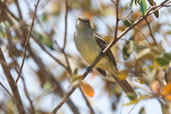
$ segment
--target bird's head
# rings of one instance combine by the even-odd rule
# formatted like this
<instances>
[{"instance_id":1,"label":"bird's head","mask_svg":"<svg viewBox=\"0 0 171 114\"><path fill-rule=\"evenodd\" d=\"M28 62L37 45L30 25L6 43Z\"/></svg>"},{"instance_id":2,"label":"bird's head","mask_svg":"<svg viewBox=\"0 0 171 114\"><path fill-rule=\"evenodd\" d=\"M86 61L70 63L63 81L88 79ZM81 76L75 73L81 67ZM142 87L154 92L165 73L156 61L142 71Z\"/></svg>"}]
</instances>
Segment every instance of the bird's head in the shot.
<instances>
[{"instance_id":1,"label":"bird's head","mask_svg":"<svg viewBox=\"0 0 171 114\"><path fill-rule=\"evenodd\" d=\"M77 19L76 28L82 30L91 29L91 27L89 19L86 17L80 17Z\"/></svg>"}]
</instances>

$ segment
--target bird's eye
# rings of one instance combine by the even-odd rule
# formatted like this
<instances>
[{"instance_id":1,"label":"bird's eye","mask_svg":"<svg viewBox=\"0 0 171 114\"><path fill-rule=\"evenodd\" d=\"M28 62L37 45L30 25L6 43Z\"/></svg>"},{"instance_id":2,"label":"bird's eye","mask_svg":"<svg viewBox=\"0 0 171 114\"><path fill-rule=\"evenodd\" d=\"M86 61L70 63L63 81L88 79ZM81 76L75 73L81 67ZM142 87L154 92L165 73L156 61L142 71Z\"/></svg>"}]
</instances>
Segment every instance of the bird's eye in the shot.
<instances>
[{"instance_id":1,"label":"bird's eye","mask_svg":"<svg viewBox=\"0 0 171 114\"><path fill-rule=\"evenodd\" d=\"M87 18L77 18L80 20L86 23L89 23L89 19Z\"/></svg>"},{"instance_id":2,"label":"bird's eye","mask_svg":"<svg viewBox=\"0 0 171 114\"><path fill-rule=\"evenodd\" d=\"M86 23L90 21L87 19L85 19L84 22L86 22Z\"/></svg>"}]
</instances>

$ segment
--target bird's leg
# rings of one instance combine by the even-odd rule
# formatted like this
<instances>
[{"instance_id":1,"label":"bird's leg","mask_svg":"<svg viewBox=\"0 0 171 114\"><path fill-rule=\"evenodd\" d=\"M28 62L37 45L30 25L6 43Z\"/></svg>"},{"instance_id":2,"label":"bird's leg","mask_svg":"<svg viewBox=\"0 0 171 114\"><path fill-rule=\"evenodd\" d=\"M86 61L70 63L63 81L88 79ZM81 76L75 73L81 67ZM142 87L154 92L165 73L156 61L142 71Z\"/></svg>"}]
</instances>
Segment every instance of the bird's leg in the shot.
<instances>
[{"instance_id":1,"label":"bird's leg","mask_svg":"<svg viewBox=\"0 0 171 114\"><path fill-rule=\"evenodd\" d=\"M92 66L88 66L87 69L88 72L93 72L92 68L90 67Z\"/></svg>"}]
</instances>

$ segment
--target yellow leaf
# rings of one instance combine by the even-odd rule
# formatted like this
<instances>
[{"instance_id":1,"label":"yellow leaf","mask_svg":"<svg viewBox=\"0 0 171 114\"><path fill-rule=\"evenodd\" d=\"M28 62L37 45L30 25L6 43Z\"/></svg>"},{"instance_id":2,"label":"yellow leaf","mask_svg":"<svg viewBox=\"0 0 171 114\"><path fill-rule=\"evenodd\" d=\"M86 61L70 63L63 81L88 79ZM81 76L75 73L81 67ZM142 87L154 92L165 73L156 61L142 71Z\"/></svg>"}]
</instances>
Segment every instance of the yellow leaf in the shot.
<instances>
[{"instance_id":1,"label":"yellow leaf","mask_svg":"<svg viewBox=\"0 0 171 114\"><path fill-rule=\"evenodd\" d=\"M108 45L114 38L112 36L106 35L108 36L104 36L104 38L103 38Z\"/></svg>"},{"instance_id":2,"label":"yellow leaf","mask_svg":"<svg viewBox=\"0 0 171 114\"><path fill-rule=\"evenodd\" d=\"M135 80L141 84L144 84L144 82L145 84L144 79L138 78Z\"/></svg>"},{"instance_id":3,"label":"yellow leaf","mask_svg":"<svg viewBox=\"0 0 171 114\"><path fill-rule=\"evenodd\" d=\"M145 96L140 96L140 98L133 100L128 103L124 104L124 106L128 106L139 102L141 100L148 98L150 96L143 95Z\"/></svg>"},{"instance_id":4,"label":"yellow leaf","mask_svg":"<svg viewBox=\"0 0 171 114\"><path fill-rule=\"evenodd\" d=\"M94 89L87 83L83 81L81 82L81 86L83 90L87 96L92 97L94 96Z\"/></svg>"},{"instance_id":5,"label":"yellow leaf","mask_svg":"<svg viewBox=\"0 0 171 114\"><path fill-rule=\"evenodd\" d=\"M128 70L121 70L119 74L118 73L118 78L119 76L120 80L124 80L127 76L129 72Z\"/></svg>"},{"instance_id":6,"label":"yellow leaf","mask_svg":"<svg viewBox=\"0 0 171 114\"><path fill-rule=\"evenodd\" d=\"M71 83L72 81L72 83L76 81L80 81L84 78L83 77L82 75L78 75L73 77Z\"/></svg>"},{"instance_id":7,"label":"yellow leaf","mask_svg":"<svg viewBox=\"0 0 171 114\"><path fill-rule=\"evenodd\" d=\"M154 60L153 68L154 66L154 68L158 68L160 66L158 62Z\"/></svg>"}]
</instances>

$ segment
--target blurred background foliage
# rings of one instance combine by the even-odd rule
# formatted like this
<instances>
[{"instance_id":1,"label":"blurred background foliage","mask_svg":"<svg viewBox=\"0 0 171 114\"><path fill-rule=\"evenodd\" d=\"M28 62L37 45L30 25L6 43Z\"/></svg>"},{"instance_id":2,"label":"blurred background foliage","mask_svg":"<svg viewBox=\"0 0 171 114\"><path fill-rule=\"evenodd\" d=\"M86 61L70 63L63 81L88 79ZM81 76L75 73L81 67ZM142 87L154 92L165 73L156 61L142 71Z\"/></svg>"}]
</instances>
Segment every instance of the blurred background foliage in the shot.
<instances>
[{"instance_id":1,"label":"blurred background foliage","mask_svg":"<svg viewBox=\"0 0 171 114\"><path fill-rule=\"evenodd\" d=\"M27 46L26 56L23 70L21 74L22 78L19 79L18 86L22 101L26 112L29 113L46 114L50 113L53 109L61 100L65 93L72 85L75 81L80 79L80 75L85 71L87 65L77 52L73 42L73 36L75 28L76 19L82 15L88 17L91 21L92 26L95 31L104 37L104 39L108 44L113 40L115 25L115 7L113 2L109 0L41 0L39 5L34 27L31 34L30 40ZM135 27L114 45L111 49L116 59L119 69L123 72L120 77L123 79L127 78L138 94L138 98L134 100L130 101L126 98L122 98L124 93L116 83L104 80L98 75L100 75L95 69L83 83L83 94L81 89L69 99L66 103L69 107L60 109L60 113L77 113L104 113L109 111L103 108L103 104L97 105L99 100L103 99L108 99L110 112L119 111L125 113L121 107L133 106L145 100L154 99L158 101L158 105L161 105L162 114L169 114L169 110L171 109L171 51L171 32L170 25L171 14L170 3L168 6L161 9L150 15ZM37 0L0 0L0 45L14 80L16 80L24 53L24 48L26 39L34 11L34 5ZM163 1L153 0L120 0L119 9L119 16L120 20L118 30L119 30L119 34L134 23L139 18L145 14L150 7L160 4ZM5 114L18 114L17 109L13 101L10 88L1 67L0 74L0 113ZM80 99L80 103L84 104L86 100L90 102L92 109L86 109L87 105L80 106L78 99L76 99L83 95L83 98ZM143 114L147 112L145 106L140 106L142 107L135 111L140 114ZM99 98L98 100L87 96L93 96ZM66 23L67 25L67 33L66 30ZM124 104L123 106L118 104ZM102 96L107 95L107 97Z\"/></svg>"}]
</instances>

